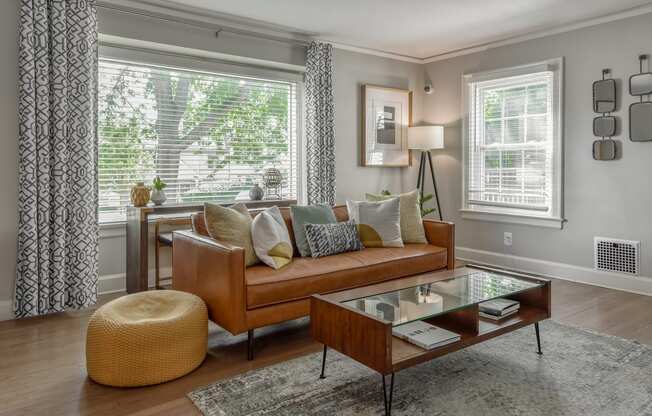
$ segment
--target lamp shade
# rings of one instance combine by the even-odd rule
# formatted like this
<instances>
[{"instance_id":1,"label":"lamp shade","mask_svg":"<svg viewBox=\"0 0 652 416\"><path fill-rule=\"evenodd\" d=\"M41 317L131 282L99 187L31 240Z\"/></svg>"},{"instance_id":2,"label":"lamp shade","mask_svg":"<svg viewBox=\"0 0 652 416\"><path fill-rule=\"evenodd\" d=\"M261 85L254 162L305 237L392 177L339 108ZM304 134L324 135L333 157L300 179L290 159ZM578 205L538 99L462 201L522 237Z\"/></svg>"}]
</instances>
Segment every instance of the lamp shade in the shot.
<instances>
[{"instance_id":1,"label":"lamp shade","mask_svg":"<svg viewBox=\"0 0 652 416\"><path fill-rule=\"evenodd\" d=\"M421 150L444 149L444 126L418 126L416 127L409 127L408 132L408 149Z\"/></svg>"}]
</instances>

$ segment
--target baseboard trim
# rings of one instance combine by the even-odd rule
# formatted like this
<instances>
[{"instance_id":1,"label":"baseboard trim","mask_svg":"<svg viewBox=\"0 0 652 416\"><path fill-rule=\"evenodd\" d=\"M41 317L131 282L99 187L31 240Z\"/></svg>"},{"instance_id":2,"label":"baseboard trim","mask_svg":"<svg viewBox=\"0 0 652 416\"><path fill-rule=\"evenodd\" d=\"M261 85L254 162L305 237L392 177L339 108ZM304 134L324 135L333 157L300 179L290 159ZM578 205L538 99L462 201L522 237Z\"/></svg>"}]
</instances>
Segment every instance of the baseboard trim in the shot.
<instances>
[{"instance_id":1,"label":"baseboard trim","mask_svg":"<svg viewBox=\"0 0 652 416\"><path fill-rule=\"evenodd\" d=\"M126 273L115 274L103 275L99 277L98 286L98 293L100 295L126 291ZM172 272L172 268L170 267L160 268L161 277L171 276ZM153 268L149 272L149 288L154 287L155 272Z\"/></svg>"},{"instance_id":2,"label":"baseboard trim","mask_svg":"<svg viewBox=\"0 0 652 416\"><path fill-rule=\"evenodd\" d=\"M555 278L633 293L652 296L652 277L631 276L622 274L598 271L594 269L574 265L543 260L463 247L456 247L456 258L462 261L480 263L490 266L499 267L521 272L537 274L542 276Z\"/></svg>"},{"instance_id":3,"label":"baseboard trim","mask_svg":"<svg viewBox=\"0 0 652 416\"><path fill-rule=\"evenodd\" d=\"M10 300L3 300L5 301L0 301L0 321L4 321L13 319L14 318L13 313L13 302Z\"/></svg>"}]
</instances>

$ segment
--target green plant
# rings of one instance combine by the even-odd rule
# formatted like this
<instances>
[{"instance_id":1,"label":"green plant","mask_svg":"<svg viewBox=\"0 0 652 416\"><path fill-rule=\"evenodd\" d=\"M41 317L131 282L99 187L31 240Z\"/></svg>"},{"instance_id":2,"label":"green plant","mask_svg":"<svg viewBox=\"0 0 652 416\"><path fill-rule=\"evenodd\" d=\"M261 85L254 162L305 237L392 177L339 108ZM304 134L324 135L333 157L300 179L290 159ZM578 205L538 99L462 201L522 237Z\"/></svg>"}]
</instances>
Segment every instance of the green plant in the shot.
<instances>
[{"instance_id":1,"label":"green plant","mask_svg":"<svg viewBox=\"0 0 652 416\"><path fill-rule=\"evenodd\" d=\"M156 176L153 181L153 188L156 190L160 191L166 188L167 186L167 184L161 180L162 179L158 176Z\"/></svg>"},{"instance_id":2,"label":"green plant","mask_svg":"<svg viewBox=\"0 0 652 416\"><path fill-rule=\"evenodd\" d=\"M429 201L433 199L433 194L424 194L422 198L420 198L419 205L420 203L421 212L421 216L424 217L436 211L435 207L431 208L424 207L424 204ZM379 193L384 196L388 196L392 195L392 192L388 190L383 190Z\"/></svg>"}]
</instances>

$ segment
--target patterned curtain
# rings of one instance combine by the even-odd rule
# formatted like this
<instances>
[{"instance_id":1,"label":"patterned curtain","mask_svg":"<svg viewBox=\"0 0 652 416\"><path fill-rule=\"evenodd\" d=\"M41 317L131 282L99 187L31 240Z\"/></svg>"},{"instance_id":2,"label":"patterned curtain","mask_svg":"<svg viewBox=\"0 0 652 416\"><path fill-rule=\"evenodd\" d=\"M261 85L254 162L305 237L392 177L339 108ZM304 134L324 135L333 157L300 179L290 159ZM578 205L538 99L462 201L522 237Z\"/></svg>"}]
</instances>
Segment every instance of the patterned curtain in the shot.
<instances>
[{"instance_id":1,"label":"patterned curtain","mask_svg":"<svg viewBox=\"0 0 652 416\"><path fill-rule=\"evenodd\" d=\"M14 311L16 317L26 317L88 306L96 302L98 273L98 230L97 219L98 197L97 178L97 33L96 5L94 0L21 0L19 23L19 214L17 270Z\"/></svg>"},{"instance_id":2,"label":"patterned curtain","mask_svg":"<svg viewBox=\"0 0 652 416\"><path fill-rule=\"evenodd\" d=\"M334 124L333 79L332 45L313 41L307 49L306 72L306 144L307 166L307 195L309 204L324 204L335 205L335 147Z\"/></svg>"}]
</instances>

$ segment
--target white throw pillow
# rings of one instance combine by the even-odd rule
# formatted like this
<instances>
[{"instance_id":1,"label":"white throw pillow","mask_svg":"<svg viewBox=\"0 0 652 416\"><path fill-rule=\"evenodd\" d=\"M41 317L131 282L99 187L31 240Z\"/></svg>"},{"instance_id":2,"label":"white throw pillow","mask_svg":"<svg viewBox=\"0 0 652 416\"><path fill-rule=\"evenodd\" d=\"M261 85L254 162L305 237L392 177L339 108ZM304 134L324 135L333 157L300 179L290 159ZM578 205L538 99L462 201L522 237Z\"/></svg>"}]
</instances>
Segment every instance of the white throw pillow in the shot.
<instances>
[{"instance_id":1,"label":"white throw pillow","mask_svg":"<svg viewBox=\"0 0 652 416\"><path fill-rule=\"evenodd\" d=\"M253 244L255 253L262 262L275 269L279 269L285 266L291 262L293 257L293 249L288 230L279 208L275 206L261 212L253 219L251 231Z\"/></svg>"},{"instance_id":2,"label":"white throw pillow","mask_svg":"<svg viewBox=\"0 0 652 416\"><path fill-rule=\"evenodd\" d=\"M400 220L400 202L399 198L393 198L386 201L378 202L352 201L347 201L347 206L350 219L355 221L358 227L361 241L365 247L404 247L401 235Z\"/></svg>"}]
</instances>

